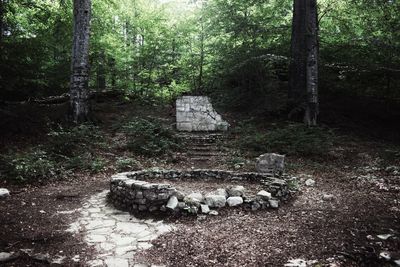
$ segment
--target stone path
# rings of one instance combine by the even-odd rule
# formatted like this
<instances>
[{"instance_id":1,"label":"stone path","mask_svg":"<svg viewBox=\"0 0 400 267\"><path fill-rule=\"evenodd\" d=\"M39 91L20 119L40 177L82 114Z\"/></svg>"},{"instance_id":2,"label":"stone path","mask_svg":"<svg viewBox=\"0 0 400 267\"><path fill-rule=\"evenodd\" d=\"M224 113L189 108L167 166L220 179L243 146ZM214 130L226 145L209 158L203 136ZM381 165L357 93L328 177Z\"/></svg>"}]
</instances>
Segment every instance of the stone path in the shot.
<instances>
[{"instance_id":1,"label":"stone path","mask_svg":"<svg viewBox=\"0 0 400 267\"><path fill-rule=\"evenodd\" d=\"M139 219L126 212L119 211L106 203L106 198L108 191L107 190L93 196L84 203L83 207L80 211L81 215L77 221L71 224L68 231L76 234L81 233L88 244L95 246L98 253L94 260L88 262L88 266L129 267L145 267L150 265L131 262L136 250L147 249L151 247L151 241L155 239L162 234L172 230L172 227L160 221L155 221L151 219L145 220Z\"/></svg>"}]
</instances>

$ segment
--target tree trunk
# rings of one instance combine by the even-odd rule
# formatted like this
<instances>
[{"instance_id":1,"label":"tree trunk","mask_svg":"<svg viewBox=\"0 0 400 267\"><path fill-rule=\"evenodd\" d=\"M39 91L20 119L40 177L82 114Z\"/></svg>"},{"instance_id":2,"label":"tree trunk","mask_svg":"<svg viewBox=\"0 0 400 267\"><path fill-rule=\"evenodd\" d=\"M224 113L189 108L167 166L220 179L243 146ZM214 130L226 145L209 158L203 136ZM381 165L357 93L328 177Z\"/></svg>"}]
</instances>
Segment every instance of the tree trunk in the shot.
<instances>
[{"instance_id":1,"label":"tree trunk","mask_svg":"<svg viewBox=\"0 0 400 267\"><path fill-rule=\"evenodd\" d=\"M308 126L316 125L318 112L318 40L317 9L317 0L294 0L294 5L292 27L291 52L291 60L289 72L289 85L288 100L289 118L298 118L303 113L303 120Z\"/></svg>"},{"instance_id":2,"label":"tree trunk","mask_svg":"<svg viewBox=\"0 0 400 267\"><path fill-rule=\"evenodd\" d=\"M319 112L318 89L318 49L319 51L318 42L318 29L317 0L308 0L307 3L306 15L307 21L306 29L307 39L307 58L306 73L307 77L306 84L306 90L307 94L305 115L304 118L304 123L309 126L317 126L317 117Z\"/></svg>"},{"instance_id":3,"label":"tree trunk","mask_svg":"<svg viewBox=\"0 0 400 267\"><path fill-rule=\"evenodd\" d=\"M90 107L89 102L88 82L89 80L89 56L88 58L89 50L90 28L91 6L91 0L74 0L74 19L73 38L72 61L71 65L72 71L71 75L70 96L70 105L71 119L76 123L86 121L88 120Z\"/></svg>"}]
</instances>

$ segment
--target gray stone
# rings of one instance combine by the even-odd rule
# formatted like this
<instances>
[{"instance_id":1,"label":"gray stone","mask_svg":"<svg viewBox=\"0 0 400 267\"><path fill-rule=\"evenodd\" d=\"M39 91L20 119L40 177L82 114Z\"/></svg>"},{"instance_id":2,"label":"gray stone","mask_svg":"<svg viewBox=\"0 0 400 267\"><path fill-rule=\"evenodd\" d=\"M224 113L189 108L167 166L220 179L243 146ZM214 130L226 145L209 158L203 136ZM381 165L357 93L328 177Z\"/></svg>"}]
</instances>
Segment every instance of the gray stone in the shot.
<instances>
[{"instance_id":1,"label":"gray stone","mask_svg":"<svg viewBox=\"0 0 400 267\"><path fill-rule=\"evenodd\" d=\"M330 194L324 194L322 198L324 201L330 201L334 200L335 196L334 198L334 195Z\"/></svg>"},{"instance_id":2,"label":"gray stone","mask_svg":"<svg viewBox=\"0 0 400 267\"><path fill-rule=\"evenodd\" d=\"M205 203L211 208L220 208L225 206L226 204L226 199L224 196L218 195L207 195L205 199Z\"/></svg>"},{"instance_id":3,"label":"gray stone","mask_svg":"<svg viewBox=\"0 0 400 267\"><path fill-rule=\"evenodd\" d=\"M243 186L236 185L238 186L232 186L227 189L227 192L229 196L233 197L237 196L241 196L240 197L244 195L245 189Z\"/></svg>"},{"instance_id":4,"label":"gray stone","mask_svg":"<svg viewBox=\"0 0 400 267\"><path fill-rule=\"evenodd\" d=\"M221 195L225 197L226 199L228 196L228 195L227 191L223 188L218 188L220 189L216 189L213 193L216 195Z\"/></svg>"},{"instance_id":5,"label":"gray stone","mask_svg":"<svg viewBox=\"0 0 400 267\"><path fill-rule=\"evenodd\" d=\"M210 211L209 206L204 204L203 204L199 207L201 208L201 212L205 214L208 214Z\"/></svg>"},{"instance_id":6,"label":"gray stone","mask_svg":"<svg viewBox=\"0 0 400 267\"><path fill-rule=\"evenodd\" d=\"M185 202L178 202L177 207L179 209L185 209L187 206Z\"/></svg>"},{"instance_id":7,"label":"gray stone","mask_svg":"<svg viewBox=\"0 0 400 267\"><path fill-rule=\"evenodd\" d=\"M176 123L178 131L226 131L230 125L226 121L222 120L221 116L215 111L210 102L208 97L204 96L182 96L176 100Z\"/></svg>"},{"instance_id":8,"label":"gray stone","mask_svg":"<svg viewBox=\"0 0 400 267\"><path fill-rule=\"evenodd\" d=\"M228 205L231 207L237 206L243 204L243 198L241 197L229 197L227 200Z\"/></svg>"},{"instance_id":9,"label":"gray stone","mask_svg":"<svg viewBox=\"0 0 400 267\"><path fill-rule=\"evenodd\" d=\"M103 266L103 261L99 259L95 259L97 260L92 260L88 262L87 261L88 266L93 267L103 267L104 265Z\"/></svg>"},{"instance_id":10,"label":"gray stone","mask_svg":"<svg viewBox=\"0 0 400 267\"><path fill-rule=\"evenodd\" d=\"M165 200L169 199L170 195L167 193L162 193L158 194L157 200L158 199L159 200Z\"/></svg>"},{"instance_id":11,"label":"gray stone","mask_svg":"<svg viewBox=\"0 0 400 267\"><path fill-rule=\"evenodd\" d=\"M212 210L208 213L211 215L215 216L219 215L218 211L214 210Z\"/></svg>"},{"instance_id":12,"label":"gray stone","mask_svg":"<svg viewBox=\"0 0 400 267\"><path fill-rule=\"evenodd\" d=\"M269 202L269 206L272 208L277 209L279 206L279 202L280 201L271 199L267 202Z\"/></svg>"},{"instance_id":13,"label":"gray stone","mask_svg":"<svg viewBox=\"0 0 400 267\"><path fill-rule=\"evenodd\" d=\"M182 191L177 191L176 190L175 195L179 201L182 201L184 199L185 195Z\"/></svg>"},{"instance_id":14,"label":"gray stone","mask_svg":"<svg viewBox=\"0 0 400 267\"><path fill-rule=\"evenodd\" d=\"M307 179L305 182L305 185L311 187L313 187L315 184L315 180L311 179Z\"/></svg>"},{"instance_id":15,"label":"gray stone","mask_svg":"<svg viewBox=\"0 0 400 267\"><path fill-rule=\"evenodd\" d=\"M189 205L193 205L197 207L199 207L201 202L205 201L204 200L204 198L202 194L200 193L191 193L184 198L184 202Z\"/></svg>"},{"instance_id":16,"label":"gray stone","mask_svg":"<svg viewBox=\"0 0 400 267\"><path fill-rule=\"evenodd\" d=\"M8 189L4 188L0 188L0 199L6 198L10 196L10 193Z\"/></svg>"},{"instance_id":17,"label":"gray stone","mask_svg":"<svg viewBox=\"0 0 400 267\"><path fill-rule=\"evenodd\" d=\"M145 190L143 193L144 197L147 199L152 201L157 199L158 196L156 195L158 194L151 190Z\"/></svg>"},{"instance_id":18,"label":"gray stone","mask_svg":"<svg viewBox=\"0 0 400 267\"><path fill-rule=\"evenodd\" d=\"M175 196L171 196L168 201L167 206L166 204L166 208L173 210L176 208L177 208L178 204L178 198Z\"/></svg>"},{"instance_id":19,"label":"gray stone","mask_svg":"<svg viewBox=\"0 0 400 267\"><path fill-rule=\"evenodd\" d=\"M268 153L261 155L257 158L256 163L256 168L257 172L264 173L283 173L284 169L284 163L285 157L286 156L273 153Z\"/></svg>"},{"instance_id":20,"label":"gray stone","mask_svg":"<svg viewBox=\"0 0 400 267\"><path fill-rule=\"evenodd\" d=\"M129 267L129 263L127 259L118 258L112 257L110 257L104 260L105 264L108 267Z\"/></svg>"},{"instance_id":21,"label":"gray stone","mask_svg":"<svg viewBox=\"0 0 400 267\"><path fill-rule=\"evenodd\" d=\"M261 208L261 204L259 202L255 201L254 201L251 206L251 208L254 212L255 211Z\"/></svg>"},{"instance_id":22,"label":"gray stone","mask_svg":"<svg viewBox=\"0 0 400 267\"><path fill-rule=\"evenodd\" d=\"M147 206L145 205L139 205L138 208L139 211L143 211L147 210Z\"/></svg>"},{"instance_id":23,"label":"gray stone","mask_svg":"<svg viewBox=\"0 0 400 267\"><path fill-rule=\"evenodd\" d=\"M12 258L13 257L13 253L4 252L0 252L0 262L3 262L8 260Z\"/></svg>"},{"instance_id":24,"label":"gray stone","mask_svg":"<svg viewBox=\"0 0 400 267\"><path fill-rule=\"evenodd\" d=\"M272 198L272 194L264 190L261 191L257 193L257 197L260 197L262 199L266 199L268 200Z\"/></svg>"}]
</instances>

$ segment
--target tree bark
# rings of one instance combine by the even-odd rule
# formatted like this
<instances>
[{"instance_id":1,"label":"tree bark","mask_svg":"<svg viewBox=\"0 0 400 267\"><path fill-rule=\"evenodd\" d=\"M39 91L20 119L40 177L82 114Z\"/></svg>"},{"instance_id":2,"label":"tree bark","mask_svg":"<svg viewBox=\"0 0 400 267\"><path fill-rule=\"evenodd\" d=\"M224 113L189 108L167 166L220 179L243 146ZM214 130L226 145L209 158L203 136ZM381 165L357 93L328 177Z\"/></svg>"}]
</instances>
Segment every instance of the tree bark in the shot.
<instances>
[{"instance_id":1,"label":"tree bark","mask_svg":"<svg viewBox=\"0 0 400 267\"><path fill-rule=\"evenodd\" d=\"M308 0L307 3L306 15L307 21L306 29L307 39L306 37L307 51L306 80L306 93L307 91L306 108L304 118L304 123L309 126L317 126L317 117L319 112L318 89L318 49L319 51L318 42L318 29L317 0Z\"/></svg>"},{"instance_id":2,"label":"tree bark","mask_svg":"<svg viewBox=\"0 0 400 267\"><path fill-rule=\"evenodd\" d=\"M71 119L76 123L87 121L89 118L89 113L90 109L88 85L89 77L89 49L90 29L91 7L91 0L74 0L74 17L73 40L72 58L71 69L72 69L70 87L70 107Z\"/></svg>"},{"instance_id":3,"label":"tree bark","mask_svg":"<svg viewBox=\"0 0 400 267\"><path fill-rule=\"evenodd\" d=\"M303 115L303 120L306 125L313 126L317 124L318 108L318 33L317 10L317 0L294 0L292 28L291 51L291 61L289 71L289 83L288 100L289 118L295 118Z\"/></svg>"}]
</instances>

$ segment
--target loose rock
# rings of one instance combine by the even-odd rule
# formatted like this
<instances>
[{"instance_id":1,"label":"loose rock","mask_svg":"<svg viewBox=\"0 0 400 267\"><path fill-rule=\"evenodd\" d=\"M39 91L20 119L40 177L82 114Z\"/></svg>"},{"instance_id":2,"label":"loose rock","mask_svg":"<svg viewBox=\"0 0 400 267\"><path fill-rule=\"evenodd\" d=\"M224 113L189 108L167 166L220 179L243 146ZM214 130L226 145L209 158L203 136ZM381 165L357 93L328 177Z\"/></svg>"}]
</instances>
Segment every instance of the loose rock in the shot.
<instances>
[{"instance_id":1,"label":"loose rock","mask_svg":"<svg viewBox=\"0 0 400 267\"><path fill-rule=\"evenodd\" d=\"M268 200L272 198L272 194L264 190L261 191L257 193L257 197L259 197L263 199L267 199Z\"/></svg>"},{"instance_id":2,"label":"loose rock","mask_svg":"<svg viewBox=\"0 0 400 267\"><path fill-rule=\"evenodd\" d=\"M315 180L311 179L307 179L305 182L305 185L311 187L315 185Z\"/></svg>"},{"instance_id":3,"label":"loose rock","mask_svg":"<svg viewBox=\"0 0 400 267\"><path fill-rule=\"evenodd\" d=\"M335 196L334 198L334 195L330 194L324 194L322 199L325 201L330 201L334 200Z\"/></svg>"},{"instance_id":4,"label":"loose rock","mask_svg":"<svg viewBox=\"0 0 400 267\"><path fill-rule=\"evenodd\" d=\"M207 205L202 204L200 207L201 207L201 212L205 214L208 214L210 211L209 206Z\"/></svg>"},{"instance_id":5,"label":"loose rock","mask_svg":"<svg viewBox=\"0 0 400 267\"><path fill-rule=\"evenodd\" d=\"M0 252L0 262L4 262L7 261L12 258L13 254L13 253L4 252Z\"/></svg>"},{"instance_id":6,"label":"loose rock","mask_svg":"<svg viewBox=\"0 0 400 267\"><path fill-rule=\"evenodd\" d=\"M241 197L229 197L227 200L228 205L231 207L237 206L243 204L243 198Z\"/></svg>"},{"instance_id":7,"label":"loose rock","mask_svg":"<svg viewBox=\"0 0 400 267\"><path fill-rule=\"evenodd\" d=\"M254 201L252 204L251 208L254 212L255 211L261 208L260 202L259 204L257 201Z\"/></svg>"},{"instance_id":8,"label":"loose rock","mask_svg":"<svg viewBox=\"0 0 400 267\"><path fill-rule=\"evenodd\" d=\"M212 210L208 213L211 215L215 216L219 215L218 211Z\"/></svg>"},{"instance_id":9,"label":"loose rock","mask_svg":"<svg viewBox=\"0 0 400 267\"><path fill-rule=\"evenodd\" d=\"M176 208L177 208L178 204L178 198L175 196L171 196L168 201L167 206L166 204L166 208L173 210Z\"/></svg>"},{"instance_id":10,"label":"loose rock","mask_svg":"<svg viewBox=\"0 0 400 267\"><path fill-rule=\"evenodd\" d=\"M279 206L279 201L277 200L271 200L273 199L269 200L269 204L271 208L273 208L277 209Z\"/></svg>"},{"instance_id":11,"label":"loose rock","mask_svg":"<svg viewBox=\"0 0 400 267\"><path fill-rule=\"evenodd\" d=\"M0 199L6 198L10 196L10 193L8 189L4 188L0 188Z\"/></svg>"}]
</instances>

